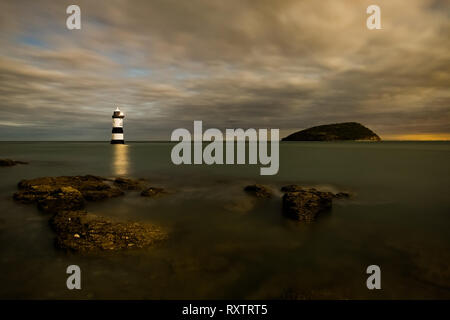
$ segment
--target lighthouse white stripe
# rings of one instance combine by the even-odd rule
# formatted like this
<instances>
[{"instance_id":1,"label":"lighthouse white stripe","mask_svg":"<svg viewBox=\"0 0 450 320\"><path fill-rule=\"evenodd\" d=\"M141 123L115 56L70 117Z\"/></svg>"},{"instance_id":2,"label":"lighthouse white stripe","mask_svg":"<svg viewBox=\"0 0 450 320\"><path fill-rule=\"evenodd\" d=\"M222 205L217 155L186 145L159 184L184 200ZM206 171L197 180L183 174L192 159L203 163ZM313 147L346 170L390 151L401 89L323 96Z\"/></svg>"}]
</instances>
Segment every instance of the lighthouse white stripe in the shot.
<instances>
[{"instance_id":1,"label":"lighthouse white stripe","mask_svg":"<svg viewBox=\"0 0 450 320\"><path fill-rule=\"evenodd\" d=\"M112 136L112 140L123 140L124 138L123 133L113 133Z\"/></svg>"},{"instance_id":2,"label":"lighthouse white stripe","mask_svg":"<svg viewBox=\"0 0 450 320\"><path fill-rule=\"evenodd\" d=\"M123 119L118 118L114 118L113 121L113 127L123 127Z\"/></svg>"}]
</instances>

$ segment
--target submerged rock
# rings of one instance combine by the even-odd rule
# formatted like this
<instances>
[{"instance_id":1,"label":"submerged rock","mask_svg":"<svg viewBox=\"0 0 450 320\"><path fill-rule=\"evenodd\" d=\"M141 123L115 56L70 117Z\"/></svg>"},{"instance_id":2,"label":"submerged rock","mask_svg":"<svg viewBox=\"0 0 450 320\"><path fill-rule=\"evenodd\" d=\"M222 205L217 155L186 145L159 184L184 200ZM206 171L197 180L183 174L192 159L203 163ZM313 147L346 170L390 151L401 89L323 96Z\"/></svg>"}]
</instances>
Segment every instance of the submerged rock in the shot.
<instances>
[{"instance_id":1,"label":"submerged rock","mask_svg":"<svg viewBox=\"0 0 450 320\"><path fill-rule=\"evenodd\" d=\"M244 188L244 191L256 197L261 198L271 198L272 196L272 191L267 187L263 185L259 184L255 184L253 185L249 185Z\"/></svg>"},{"instance_id":2,"label":"submerged rock","mask_svg":"<svg viewBox=\"0 0 450 320\"><path fill-rule=\"evenodd\" d=\"M226 203L225 208L226 209L233 212L241 213L245 213L249 212L254 209L257 202L257 199L254 197L243 196L232 200Z\"/></svg>"},{"instance_id":3,"label":"submerged rock","mask_svg":"<svg viewBox=\"0 0 450 320\"><path fill-rule=\"evenodd\" d=\"M127 178L119 177L114 180L114 185L123 190L141 190L144 188L143 181L141 180L136 180Z\"/></svg>"},{"instance_id":4,"label":"submerged rock","mask_svg":"<svg viewBox=\"0 0 450 320\"><path fill-rule=\"evenodd\" d=\"M0 159L0 166L5 167L14 166L18 164L28 164L28 162L19 161L8 159Z\"/></svg>"},{"instance_id":5,"label":"submerged rock","mask_svg":"<svg viewBox=\"0 0 450 320\"><path fill-rule=\"evenodd\" d=\"M148 224L132 222L122 222L116 221L82 211L63 211L53 216L50 221L51 225L57 234L56 239L56 245L58 248L81 252L89 252L105 250L116 250L134 248L143 248L154 244L167 238L166 233L159 228L155 226Z\"/></svg>"},{"instance_id":6,"label":"submerged rock","mask_svg":"<svg viewBox=\"0 0 450 320\"><path fill-rule=\"evenodd\" d=\"M346 198L350 198L350 193L346 192L339 192L333 195L334 197L335 198L339 199Z\"/></svg>"},{"instance_id":7,"label":"submerged rock","mask_svg":"<svg viewBox=\"0 0 450 320\"><path fill-rule=\"evenodd\" d=\"M141 196L146 197L155 197L163 195L167 193L163 188L151 187L146 189L141 192Z\"/></svg>"}]
</instances>

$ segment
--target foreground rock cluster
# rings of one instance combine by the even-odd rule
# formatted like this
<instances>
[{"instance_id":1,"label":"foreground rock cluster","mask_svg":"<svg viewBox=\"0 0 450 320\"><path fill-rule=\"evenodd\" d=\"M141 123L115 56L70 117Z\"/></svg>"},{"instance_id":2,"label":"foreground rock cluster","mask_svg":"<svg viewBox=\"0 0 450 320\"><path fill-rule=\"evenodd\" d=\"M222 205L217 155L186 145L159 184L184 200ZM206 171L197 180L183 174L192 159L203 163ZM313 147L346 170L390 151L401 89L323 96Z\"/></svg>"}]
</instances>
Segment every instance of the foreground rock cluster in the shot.
<instances>
[{"instance_id":1,"label":"foreground rock cluster","mask_svg":"<svg viewBox=\"0 0 450 320\"><path fill-rule=\"evenodd\" d=\"M52 214L50 222L56 233L56 244L59 248L84 252L103 250L114 250L130 248L143 248L165 239L167 237L166 233L156 226L142 223L117 221L85 212L86 201L96 201L123 195L125 190L147 190L143 181L120 178L111 180L96 176L87 175L80 176L45 177L20 181L18 185L19 191L14 194L14 199L22 203L36 203L39 209L46 213Z\"/></svg>"},{"instance_id":2,"label":"foreground rock cluster","mask_svg":"<svg viewBox=\"0 0 450 320\"><path fill-rule=\"evenodd\" d=\"M327 211L331 209L333 199L338 199L347 198L351 195L345 192L340 192L335 194L331 192L321 191L314 188L308 188L297 185L288 185L281 188L281 190L284 194L282 198L282 210L284 215L295 220L305 222L310 222L314 221L319 213ZM272 197L272 191L267 186L256 184L247 186L243 189L247 192L258 198L268 198Z\"/></svg>"},{"instance_id":3,"label":"foreground rock cluster","mask_svg":"<svg viewBox=\"0 0 450 320\"><path fill-rule=\"evenodd\" d=\"M121 196L127 191L138 191L142 197L157 197L167 194L166 189L147 186L147 181L124 178L109 179L91 175L79 176L44 177L20 181L18 185L19 190L12 196L16 201L29 204L34 202L43 213L51 214L50 223L56 233L56 244L58 248L80 252L88 252L104 250L115 250L147 247L167 238L166 232L156 226L144 223L119 221L89 213L85 210L87 201L98 201ZM308 222L314 221L319 213L331 209L333 199L347 198L350 194L341 192L336 194L296 185L290 185L280 188L284 195L282 199L282 211L288 217L299 221ZM257 198L272 198L275 194L269 187L259 184L254 184L243 188L247 193Z\"/></svg>"}]
</instances>

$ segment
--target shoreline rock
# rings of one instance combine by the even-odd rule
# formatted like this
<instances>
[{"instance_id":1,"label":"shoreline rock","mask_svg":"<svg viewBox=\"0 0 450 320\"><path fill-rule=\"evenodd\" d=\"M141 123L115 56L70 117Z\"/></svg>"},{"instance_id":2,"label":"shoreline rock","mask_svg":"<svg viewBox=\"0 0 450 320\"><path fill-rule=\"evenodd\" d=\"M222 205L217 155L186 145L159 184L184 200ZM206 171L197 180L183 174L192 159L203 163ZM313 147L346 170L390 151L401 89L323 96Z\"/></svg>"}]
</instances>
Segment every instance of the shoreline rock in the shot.
<instances>
[{"instance_id":1,"label":"shoreline rock","mask_svg":"<svg viewBox=\"0 0 450 320\"><path fill-rule=\"evenodd\" d=\"M55 214L63 210L79 210L84 209L85 205L85 201L80 191L72 187L61 187L47 195L43 198L37 200L38 209L44 212L49 213Z\"/></svg>"},{"instance_id":2,"label":"shoreline rock","mask_svg":"<svg viewBox=\"0 0 450 320\"><path fill-rule=\"evenodd\" d=\"M56 233L56 244L58 248L81 252L89 252L103 250L115 250L146 247L167 238L167 234L156 226L145 223L116 221L108 218L90 214L84 210L86 201L96 201L123 195L123 191L117 187L113 187L105 181L111 181L97 176L87 175L80 176L44 177L20 181L18 185L19 191L13 194L13 199L24 204L36 203L39 210L52 215L50 223ZM127 190L134 190L135 180L120 178L122 185Z\"/></svg>"},{"instance_id":3,"label":"shoreline rock","mask_svg":"<svg viewBox=\"0 0 450 320\"><path fill-rule=\"evenodd\" d=\"M282 199L282 208L283 214L290 218L298 221L309 222L314 221L319 213L329 211L332 207L332 200L335 199L347 198L351 195L345 192L340 192L336 194L332 193L333 192L320 191L314 188L307 188L296 185L289 185L281 188L281 191L285 193Z\"/></svg>"},{"instance_id":4,"label":"shoreline rock","mask_svg":"<svg viewBox=\"0 0 450 320\"><path fill-rule=\"evenodd\" d=\"M19 191L14 194L14 199L21 202L28 203L41 200L55 193L63 187L70 187L75 189L80 192L85 200L90 201L95 201L124 195L123 191L106 183L107 179L101 177L90 175L83 176L71 176L49 177L44 177L20 181L18 185Z\"/></svg>"},{"instance_id":5,"label":"shoreline rock","mask_svg":"<svg viewBox=\"0 0 450 320\"><path fill-rule=\"evenodd\" d=\"M0 159L0 167L9 167L14 166L18 164L29 164L28 162L12 160L13 159Z\"/></svg>"}]
</instances>

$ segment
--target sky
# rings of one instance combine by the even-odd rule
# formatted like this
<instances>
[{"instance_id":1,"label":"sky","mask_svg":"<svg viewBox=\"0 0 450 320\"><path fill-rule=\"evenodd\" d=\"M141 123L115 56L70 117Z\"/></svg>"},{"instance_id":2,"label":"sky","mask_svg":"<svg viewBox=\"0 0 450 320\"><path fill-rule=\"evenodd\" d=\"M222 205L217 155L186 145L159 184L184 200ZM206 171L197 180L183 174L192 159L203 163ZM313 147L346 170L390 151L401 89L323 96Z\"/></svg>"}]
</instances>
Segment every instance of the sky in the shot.
<instances>
[{"instance_id":1,"label":"sky","mask_svg":"<svg viewBox=\"0 0 450 320\"><path fill-rule=\"evenodd\" d=\"M177 128L188 128L192 133L194 120L203 120L203 128L279 128L281 138L298 130L321 124L355 121L367 126L385 139L418 140L450 139L450 1L438 0L220 0L175 0L17 1L1 0L0 8L0 140L109 140L111 135L111 114L118 105L125 113L125 140L170 140L171 132ZM67 30L66 25L66 9L71 3L81 7L81 30ZM381 7L381 30L369 30L366 26L366 9L371 3Z\"/></svg>"}]
</instances>

